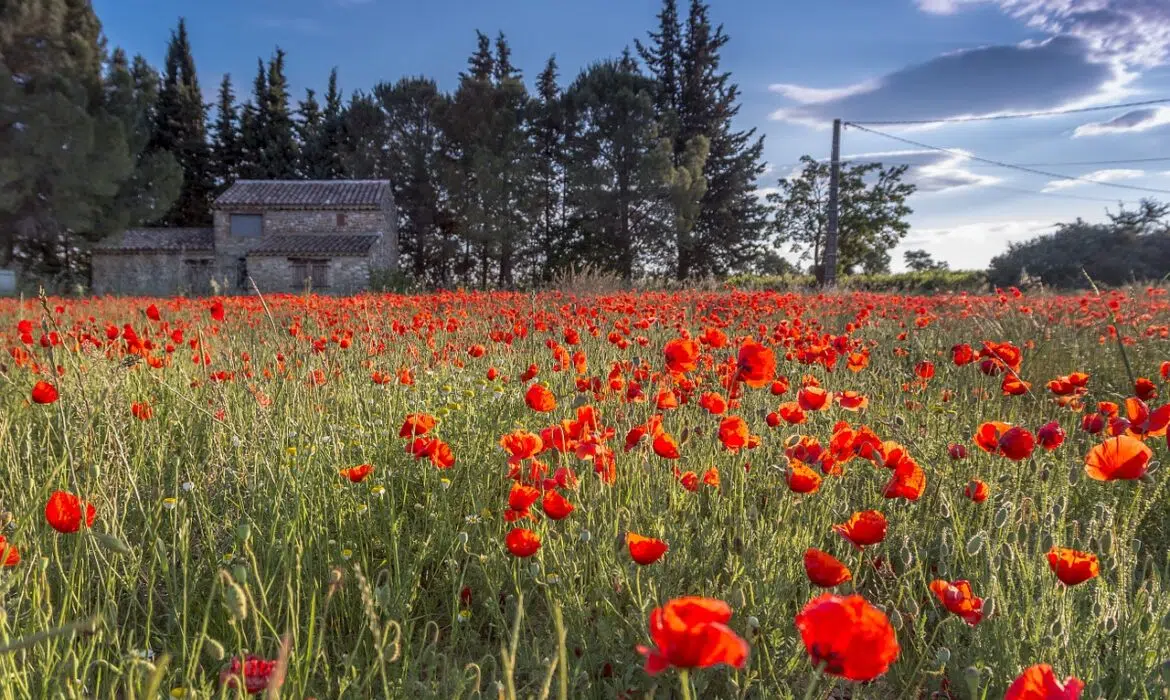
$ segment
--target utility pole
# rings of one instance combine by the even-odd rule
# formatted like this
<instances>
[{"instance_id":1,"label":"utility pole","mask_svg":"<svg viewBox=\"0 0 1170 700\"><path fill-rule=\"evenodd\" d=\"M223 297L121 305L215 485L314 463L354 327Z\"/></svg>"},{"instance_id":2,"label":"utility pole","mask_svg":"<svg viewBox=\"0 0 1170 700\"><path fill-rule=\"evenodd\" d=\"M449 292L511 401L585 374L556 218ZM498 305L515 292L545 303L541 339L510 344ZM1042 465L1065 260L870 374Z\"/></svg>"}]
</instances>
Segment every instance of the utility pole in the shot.
<instances>
[{"instance_id":1,"label":"utility pole","mask_svg":"<svg viewBox=\"0 0 1170 700\"><path fill-rule=\"evenodd\" d=\"M835 286L838 254L838 223L840 164L840 151L841 119L833 120L830 172L829 193L826 239L822 267L822 284L826 287Z\"/></svg>"}]
</instances>

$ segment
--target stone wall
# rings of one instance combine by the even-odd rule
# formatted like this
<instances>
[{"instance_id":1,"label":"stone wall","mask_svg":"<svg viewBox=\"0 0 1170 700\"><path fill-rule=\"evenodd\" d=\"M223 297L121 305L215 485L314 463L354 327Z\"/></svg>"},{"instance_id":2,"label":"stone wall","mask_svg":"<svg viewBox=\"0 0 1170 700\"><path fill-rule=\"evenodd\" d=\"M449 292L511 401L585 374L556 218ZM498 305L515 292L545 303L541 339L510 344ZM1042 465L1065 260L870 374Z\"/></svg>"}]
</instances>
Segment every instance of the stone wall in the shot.
<instances>
[{"instance_id":1,"label":"stone wall","mask_svg":"<svg viewBox=\"0 0 1170 700\"><path fill-rule=\"evenodd\" d=\"M341 210L290 210L242 211L237 213L261 213L263 217L263 235L298 235L324 233L363 233L386 232L392 227L386 211L380 210L347 211ZM214 215L214 225L217 248L222 244L228 245L239 244L245 245L258 239L254 237L233 238L230 233L230 216L233 212L226 210L215 210ZM344 223L339 226L338 215L344 216Z\"/></svg>"},{"instance_id":2,"label":"stone wall","mask_svg":"<svg viewBox=\"0 0 1170 700\"><path fill-rule=\"evenodd\" d=\"M305 290L294 280L292 264L288 257L276 256L249 256L248 261L248 272L259 288L261 292L284 292L299 293ZM366 257L334 257L328 259L328 288L315 287L314 291L331 294L351 294L368 288L370 263Z\"/></svg>"},{"instance_id":3,"label":"stone wall","mask_svg":"<svg viewBox=\"0 0 1170 700\"><path fill-rule=\"evenodd\" d=\"M181 294L206 294L211 291L210 278L214 271L214 265L195 267L187 265L186 261L213 261L213 256L206 253L187 254L175 252L153 252L151 253L93 254L91 261L92 268L91 289L94 294L101 295L108 294L158 296Z\"/></svg>"}]
</instances>

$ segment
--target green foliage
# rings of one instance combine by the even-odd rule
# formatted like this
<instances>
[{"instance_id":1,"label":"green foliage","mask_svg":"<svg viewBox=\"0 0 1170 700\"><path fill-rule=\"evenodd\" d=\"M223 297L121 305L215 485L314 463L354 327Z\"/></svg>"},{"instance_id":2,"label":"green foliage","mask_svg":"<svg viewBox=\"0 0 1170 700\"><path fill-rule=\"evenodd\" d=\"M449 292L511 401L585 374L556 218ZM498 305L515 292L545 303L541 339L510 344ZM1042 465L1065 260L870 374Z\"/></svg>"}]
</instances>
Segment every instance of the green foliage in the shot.
<instances>
[{"instance_id":1,"label":"green foliage","mask_svg":"<svg viewBox=\"0 0 1170 700\"><path fill-rule=\"evenodd\" d=\"M909 250L904 253L904 260L908 268L912 271L918 272L932 270L946 270L950 266L944 261L935 261L931 255L925 250L917 249L919 250Z\"/></svg>"},{"instance_id":2,"label":"green foliage","mask_svg":"<svg viewBox=\"0 0 1170 700\"><path fill-rule=\"evenodd\" d=\"M915 186L901 181L907 166L885 168L879 163L842 164L840 169L838 223L838 272L850 274L860 270L870 274L888 272L890 262L889 253L908 233L909 225L906 219L912 211L905 201L915 190ZM779 191L768 195L768 199L777 209L773 227L778 242L791 245L797 250L801 260L809 260L812 270L819 270L822 265L827 230L830 165L828 161L817 161L809 156L802 156L803 169L798 176L780 180Z\"/></svg>"},{"instance_id":3,"label":"green foliage","mask_svg":"<svg viewBox=\"0 0 1170 700\"><path fill-rule=\"evenodd\" d=\"M844 290L919 293L950 292L986 292L990 287L987 274L983 271L934 269L930 270L888 274L856 274L838 279L837 287ZM729 277L726 283L729 287L756 290L786 290L814 288L818 282L813 275L787 274L774 275L746 274Z\"/></svg>"},{"instance_id":4,"label":"green foliage","mask_svg":"<svg viewBox=\"0 0 1170 700\"><path fill-rule=\"evenodd\" d=\"M239 177L243 159L243 147L239 111L235 103L235 98L230 74L225 74L222 79L218 93L217 110L212 139L212 173L218 189L222 191Z\"/></svg>"},{"instance_id":5,"label":"green foliage","mask_svg":"<svg viewBox=\"0 0 1170 700\"><path fill-rule=\"evenodd\" d=\"M1092 225L1081 220L1058 225L1056 231L1027 241L1009 244L1008 250L991 260L988 276L995 285L1004 287L1019 284L1024 276L1041 281L1046 286L1061 288L1083 288L1089 285L1086 273L1098 284L1113 286L1163 279L1170 275L1170 205L1145 199L1135 211L1122 207L1118 213L1109 215L1109 222Z\"/></svg>"}]
</instances>

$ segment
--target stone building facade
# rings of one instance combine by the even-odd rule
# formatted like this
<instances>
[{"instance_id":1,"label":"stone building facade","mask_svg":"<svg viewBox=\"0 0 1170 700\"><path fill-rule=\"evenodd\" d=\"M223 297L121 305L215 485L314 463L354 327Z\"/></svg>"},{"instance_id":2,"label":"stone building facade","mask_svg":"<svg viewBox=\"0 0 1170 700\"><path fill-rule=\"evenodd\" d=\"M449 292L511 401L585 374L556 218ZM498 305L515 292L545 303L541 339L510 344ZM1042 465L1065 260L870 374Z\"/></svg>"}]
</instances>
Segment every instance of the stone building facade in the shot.
<instances>
[{"instance_id":1,"label":"stone building facade","mask_svg":"<svg viewBox=\"0 0 1170 700\"><path fill-rule=\"evenodd\" d=\"M92 251L92 289L95 294L168 295L175 294L229 294L250 291L253 283L263 292L299 292L308 289L325 293L351 293L368 288L371 270L398 270L397 214L388 181L276 181L240 180L227 189L214 203L212 228L137 228L101 242Z\"/></svg>"}]
</instances>

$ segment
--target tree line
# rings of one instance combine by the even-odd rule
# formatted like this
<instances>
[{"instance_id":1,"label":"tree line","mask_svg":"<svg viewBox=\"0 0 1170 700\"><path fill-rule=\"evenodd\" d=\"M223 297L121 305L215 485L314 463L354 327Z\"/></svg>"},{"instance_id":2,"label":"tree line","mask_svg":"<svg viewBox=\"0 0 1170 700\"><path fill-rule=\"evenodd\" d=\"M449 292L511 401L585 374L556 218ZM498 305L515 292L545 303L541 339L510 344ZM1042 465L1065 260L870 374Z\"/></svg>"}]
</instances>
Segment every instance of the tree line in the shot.
<instances>
[{"instance_id":1,"label":"tree line","mask_svg":"<svg viewBox=\"0 0 1170 700\"><path fill-rule=\"evenodd\" d=\"M250 86L241 96L231 75L224 75L214 104L205 104L184 20L172 31L161 71L117 48L109 52L89 0L8 0L0 6L0 106L0 191L0 260L57 277L83 274L86 244L135 225L209 226L211 200L236 179L389 179L397 206L403 270L426 285L526 286L544 283L571 268L585 266L631 279L648 275L684 279L737 272L774 273L795 269L778 250L787 243L816 271L823 248L828 167L807 157L801 175L782 180L779 192L764 198L756 188L765 171L762 135L735 126L741 92L720 62L728 37L702 0L690 0L683 17L675 0L663 0L656 28L617 57L593 62L565 84L554 55L530 85L513 62L507 36L479 34L454 91L442 91L432 77L408 77L344 94L335 68L321 96L310 88L296 100L290 93L282 48L259 62ZM911 185L900 182L904 169L863 163L845 170L842 181L841 270L888 270L890 250L905 234Z\"/></svg>"}]
</instances>

